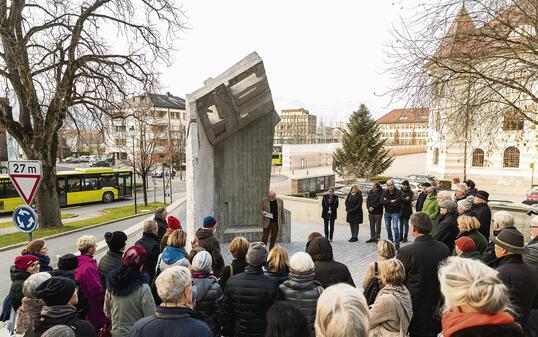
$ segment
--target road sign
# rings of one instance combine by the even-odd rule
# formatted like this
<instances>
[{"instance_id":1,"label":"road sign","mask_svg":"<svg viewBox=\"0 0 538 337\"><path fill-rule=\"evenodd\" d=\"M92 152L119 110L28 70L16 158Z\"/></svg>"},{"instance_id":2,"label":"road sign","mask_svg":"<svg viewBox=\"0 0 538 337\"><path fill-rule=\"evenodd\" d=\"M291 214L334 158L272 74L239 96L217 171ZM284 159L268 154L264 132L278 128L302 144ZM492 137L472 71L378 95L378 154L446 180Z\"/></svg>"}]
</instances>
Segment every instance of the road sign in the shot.
<instances>
[{"instance_id":1,"label":"road sign","mask_svg":"<svg viewBox=\"0 0 538 337\"><path fill-rule=\"evenodd\" d=\"M8 171L10 179L21 197L28 206L30 204L42 178L42 165L40 161L8 161Z\"/></svg>"},{"instance_id":2,"label":"road sign","mask_svg":"<svg viewBox=\"0 0 538 337\"><path fill-rule=\"evenodd\" d=\"M31 233L37 228L38 224L38 220L37 215L31 207L27 206L18 206L13 213L13 221L15 225L18 230L24 233Z\"/></svg>"}]
</instances>

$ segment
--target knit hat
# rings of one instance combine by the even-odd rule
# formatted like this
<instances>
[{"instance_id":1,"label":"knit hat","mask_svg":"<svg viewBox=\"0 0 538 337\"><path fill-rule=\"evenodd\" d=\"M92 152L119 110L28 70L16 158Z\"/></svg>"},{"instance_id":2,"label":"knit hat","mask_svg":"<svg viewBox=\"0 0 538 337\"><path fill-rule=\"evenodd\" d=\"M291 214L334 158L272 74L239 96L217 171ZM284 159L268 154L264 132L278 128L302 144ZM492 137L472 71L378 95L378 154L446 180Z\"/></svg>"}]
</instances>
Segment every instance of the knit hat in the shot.
<instances>
[{"instance_id":1,"label":"knit hat","mask_svg":"<svg viewBox=\"0 0 538 337\"><path fill-rule=\"evenodd\" d=\"M489 197L489 193L485 191L481 190L477 191L477 192L475 196L480 198L487 202Z\"/></svg>"},{"instance_id":2,"label":"knit hat","mask_svg":"<svg viewBox=\"0 0 538 337\"><path fill-rule=\"evenodd\" d=\"M208 271L209 269L212 265L212 258L209 252L205 251L199 251L195 256L192 263L193 270L196 271L201 272Z\"/></svg>"},{"instance_id":3,"label":"knit hat","mask_svg":"<svg viewBox=\"0 0 538 337\"><path fill-rule=\"evenodd\" d=\"M78 266L78 257L73 254L66 254L58 258L58 269L61 270L71 271L76 269Z\"/></svg>"},{"instance_id":4,"label":"knit hat","mask_svg":"<svg viewBox=\"0 0 538 337\"><path fill-rule=\"evenodd\" d=\"M214 217L210 216L208 216L204 218L203 223L203 227L206 228L211 228L215 226L216 225L216 221Z\"/></svg>"},{"instance_id":5,"label":"knit hat","mask_svg":"<svg viewBox=\"0 0 538 337\"><path fill-rule=\"evenodd\" d=\"M114 252L118 252L125 247L127 239L127 235L124 232L120 231L117 231L113 232L106 232L104 235L105 240L110 250Z\"/></svg>"},{"instance_id":6,"label":"knit hat","mask_svg":"<svg viewBox=\"0 0 538 337\"><path fill-rule=\"evenodd\" d=\"M457 204L458 208L462 208L464 211L465 212L471 209L472 205L472 196L471 196L464 199L458 201Z\"/></svg>"},{"instance_id":7,"label":"knit hat","mask_svg":"<svg viewBox=\"0 0 538 337\"><path fill-rule=\"evenodd\" d=\"M74 281L70 279L63 277L53 277L43 282L34 292L36 297L41 299L45 302L47 306L64 305L68 303L72 296L75 291L76 285Z\"/></svg>"},{"instance_id":8,"label":"knit hat","mask_svg":"<svg viewBox=\"0 0 538 337\"><path fill-rule=\"evenodd\" d=\"M262 242L251 242L247 252L246 259L247 264L254 266L260 266L265 264L267 259L268 251L267 246Z\"/></svg>"},{"instance_id":9,"label":"knit hat","mask_svg":"<svg viewBox=\"0 0 538 337\"><path fill-rule=\"evenodd\" d=\"M493 238L494 243L499 246L513 253L518 254L526 254L529 248L525 247L523 234L515 228L505 228L501 230L497 236Z\"/></svg>"},{"instance_id":10,"label":"knit hat","mask_svg":"<svg viewBox=\"0 0 538 337\"><path fill-rule=\"evenodd\" d=\"M75 333L72 328L65 325L55 325L44 332L41 336L44 337L76 337Z\"/></svg>"},{"instance_id":11,"label":"knit hat","mask_svg":"<svg viewBox=\"0 0 538 337\"><path fill-rule=\"evenodd\" d=\"M476 250L476 245L474 241L470 238L466 236L463 236L455 240L455 245L463 252L470 252Z\"/></svg>"},{"instance_id":12,"label":"knit hat","mask_svg":"<svg viewBox=\"0 0 538 337\"><path fill-rule=\"evenodd\" d=\"M17 269L26 271L27 268L35 261L39 261L38 257L34 255L23 255L15 257L15 261L14 264Z\"/></svg>"},{"instance_id":13,"label":"knit hat","mask_svg":"<svg viewBox=\"0 0 538 337\"><path fill-rule=\"evenodd\" d=\"M182 229L182 227L179 219L176 217L172 215L169 215L167 218L168 227L167 228L173 231L173 230Z\"/></svg>"},{"instance_id":14,"label":"knit hat","mask_svg":"<svg viewBox=\"0 0 538 337\"><path fill-rule=\"evenodd\" d=\"M444 200L438 203L438 204L440 208L444 208L447 209L448 212L455 212L457 209L457 205L454 201L450 200Z\"/></svg>"}]
</instances>

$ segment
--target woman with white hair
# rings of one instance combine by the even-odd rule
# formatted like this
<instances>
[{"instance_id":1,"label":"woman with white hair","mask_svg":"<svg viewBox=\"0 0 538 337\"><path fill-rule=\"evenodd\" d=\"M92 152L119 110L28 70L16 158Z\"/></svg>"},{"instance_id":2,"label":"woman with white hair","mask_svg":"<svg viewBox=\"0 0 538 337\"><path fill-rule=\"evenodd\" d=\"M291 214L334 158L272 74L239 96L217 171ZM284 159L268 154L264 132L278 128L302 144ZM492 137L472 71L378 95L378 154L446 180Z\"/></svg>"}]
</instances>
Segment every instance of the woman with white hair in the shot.
<instances>
[{"instance_id":1,"label":"woman with white hair","mask_svg":"<svg viewBox=\"0 0 538 337\"><path fill-rule=\"evenodd\" d=\"M496 271L476 260L457 257L449 257L438 270L441 290L445 300L444 314L442 319L443 337L523 337L523 332L520 325L515 322L514 318L510 313L510 302L508 290L504 283L500 280Z\"/></svg>"},{"instance_id":2,"label":"woman with white hair","mask_svg":"<svg viewBox=\"0 0 538 337\"><path fill-rule=\"evenodd\" d=\"M52 276L47 272L38 272L40 273L33 274L24 281L22 289L22 292L24 296L22 300L22 305L18 308L15 321L15 332L22 335L31 327L34 325L35 320L40 314L45 302L41 299L35 297L35 290L45 281Z\"/></svg>"},{"instance_id":3,"label":"woman with white hair","mask_svg":"<svg viewBox=\"0 0 538 337\"><path fill-rule=\"evenodd\" d=\"M315 327L316 337L367 337L370 329L369 325L368 308L365 299L361 292L356 288L344 283L340 283L329 287L322 293L318 300L316 314Z\"/></svg>"},{"instance_id":4,"label":"woman with white hair","mask_svg":"<svg viewBox=\"0 0 538 337\"><path fill-rule=\"evenodd\" d=\"M297 252L290 258L290 270L289 279L280 285L280 291L281 299L291 304L302 312L306 317L309 327L313 334L316 314L317 301L323 290L322 284L316 281L314 271L315 266L310 254L303 252Z\"/></svg>"},{"instance_id":5,"label":"woman with white hair","mask_svg":"<svg viewBox=\"0 0 538 337\"><path fill-rule=\"evenodd\" d=\"M134 325L130 331L128 337L212 337L213 333L206 323L196 318L197 314L192 308L193 303L192 296L193 290L190 270L182 266L174 266L164 270L155 280L158 295L162 300L162 304L157 307L157 311L155 315L143 318Z\"/></svg>"},{"instance_id":6,"label":"woman with white hair","mask_svg":"<svg viewBox=\"0 0 538 337\"><path fill-rule=\"evenodd\" d=\"M78 257L78 266L75 273L75 279L80 283L80 287L83 291L88 300L89 310L85 318L87 320L98 330L108 323L108 319L103 311L105 290L101 282L97 261L93 257L96 251L96 238L91 235L84 235L77 240L77 247L80 253Z\"/></svg>"}]
</instances>

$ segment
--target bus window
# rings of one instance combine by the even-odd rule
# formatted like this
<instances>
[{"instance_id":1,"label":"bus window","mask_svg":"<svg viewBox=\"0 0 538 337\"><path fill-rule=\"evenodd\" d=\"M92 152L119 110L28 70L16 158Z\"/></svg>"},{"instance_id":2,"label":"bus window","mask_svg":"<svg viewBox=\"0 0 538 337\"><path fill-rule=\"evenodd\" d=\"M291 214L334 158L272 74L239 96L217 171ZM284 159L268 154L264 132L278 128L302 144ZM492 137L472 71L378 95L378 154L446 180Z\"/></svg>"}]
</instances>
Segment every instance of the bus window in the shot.
<instances>
[{"instance_id":1,"label":"bus window","mask_svg":"<svg viewBox=\"0 0 538 337\"><path fill-rule=\"evenodd\" d=\"M78 177L68 177L68 184L69 192L77 192L81 191L81 187L80 180Z\"/></svg>"},{"instance_id":2,"label":"bus window","mask_svg":"<svg viewBox=\"0 0 538 337\"><path fill-rule=\"evenodd\" d=\"M115 176L111 175L112 176L100 176L99 179L99 183L101 188L108 187L114 187L117 185Z\"/></svg>"},{"instance_id":3,"label":"bus window","mask_svg":"<svg viewBox=\"0 0 538 337\"><path fill-rule=\"evenodd\" d=\"M4 184L5 188L5 198L15 198L19 197L19 195L14 185L10 182Z\"/></svg>"},{"instance_id":4,"label":"bus window","mask_svg":"<svg viewBox=\"0 0 538 337\"><path fill-rule=\"evenodd\" d=\"M92 190L97 190L98 188L98 178L96 177L85 177L83 181L84 181L84 183L83 190L87 191Z\"/></svg>"}]
</instances>

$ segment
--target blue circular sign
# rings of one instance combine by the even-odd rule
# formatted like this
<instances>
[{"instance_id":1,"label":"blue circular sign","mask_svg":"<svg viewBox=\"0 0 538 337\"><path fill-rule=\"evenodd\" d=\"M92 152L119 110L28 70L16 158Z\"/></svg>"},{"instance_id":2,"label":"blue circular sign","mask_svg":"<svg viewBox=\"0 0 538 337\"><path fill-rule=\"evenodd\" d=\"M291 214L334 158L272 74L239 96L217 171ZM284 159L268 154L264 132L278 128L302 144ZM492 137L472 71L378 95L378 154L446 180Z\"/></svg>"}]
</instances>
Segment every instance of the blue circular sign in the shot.
<instances>
[{"instance_id":1,"label":"blue circular sign","mask_svg":"<svg viewBox=\"0 0 538 337\"><path fill-rule=\"evenodd\" d=\"M38 218L36 213L31 207L27 206L18 206L13 212L13 221L17 229L21 232L26 233L30 233L37 229L38 225Z\"/></svg>"}]
</instances>

